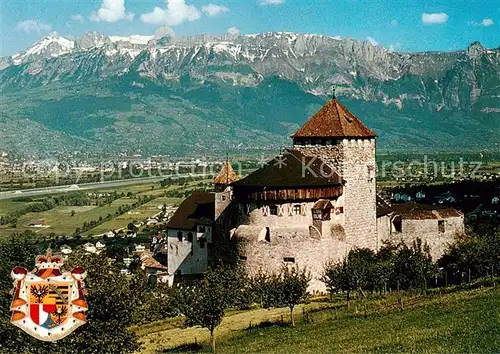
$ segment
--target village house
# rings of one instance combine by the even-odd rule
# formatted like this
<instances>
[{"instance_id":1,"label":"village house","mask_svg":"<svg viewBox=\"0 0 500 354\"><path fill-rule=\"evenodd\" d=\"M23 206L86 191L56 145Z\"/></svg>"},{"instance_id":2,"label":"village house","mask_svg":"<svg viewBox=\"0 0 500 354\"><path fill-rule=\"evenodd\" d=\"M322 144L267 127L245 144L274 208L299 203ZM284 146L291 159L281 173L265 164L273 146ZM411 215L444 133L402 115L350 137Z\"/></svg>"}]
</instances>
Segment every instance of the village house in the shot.
<instances>
[{"instance_id":1,"label":"village house","mask_svg":"<svg viewBox=\"0 0 500 354\"><path fill-rule=\"evenodd\" d=\"M83 247L84 251L88 253L93 253L93 254L97 253L97 249L95 245L89 242L89 243L84 244Z\"/></svg>"},{"instance_id":2,"label":"village house","mask_svg":"<svg viewBox=\"0 0 500 354\"><path fill-rule=\"evenodd\" d=\"M308 268L313 277L309 291L326 291L325 286L321 279L325 263L331 260L340 260L354 247L377 250L387 241L412 243L417 237L430 246L433 257L438 257L456 234L464 232L463 214L453 208L421 207L413 204L410 209L400 210L392 206L376 193L375 134L334 97L292 136L293 145L259 169L242 179L238 178L227 161L214 181L215 193L195 193L184 201L167 225L168 241L167 254L169 275L204 273L211 259L211 245L217 240L231 246L250 275L260 272L276 272L286 263ZM399 194L397 201L411 201L411 196Z\"/></svg>"},{"instance_id":3,"label":"village house","mask_svg":"<svg viewBox=\"0 0 500 354\"><path fill-rule=\"evenodd\" d=\"M171 286L173 284L174 276L169 274L168 268L160 263L155 259L150 251L144 251L140 256L141 268L145 271L147 276L150 281L155 283L158 282L163 283L167 283Z\"/></svg>"},{"instance_id":4,"label":"village house","mask_svg":"<svg viewBox=\"0 0 500 354\"><path fill-rule=\"evenodd\" d=\"M45 220L43 219L39 219L35 220L32 220L28 222L28 227L33 227L38 228L46 226L45 224Z\"/></svg>"}]
</instances>

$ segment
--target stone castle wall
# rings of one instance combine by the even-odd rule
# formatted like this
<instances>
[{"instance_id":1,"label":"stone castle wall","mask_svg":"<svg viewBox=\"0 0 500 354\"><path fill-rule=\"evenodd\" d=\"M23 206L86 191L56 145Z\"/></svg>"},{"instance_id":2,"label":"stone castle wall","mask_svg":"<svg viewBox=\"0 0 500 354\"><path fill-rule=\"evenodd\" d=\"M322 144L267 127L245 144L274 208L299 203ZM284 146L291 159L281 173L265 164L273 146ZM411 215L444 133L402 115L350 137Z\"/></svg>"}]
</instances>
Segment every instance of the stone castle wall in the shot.
<instances>
[{"instance_id":1,"label":"stone castle wall","mask_svg":"<svg viewBox=\"0 0 500 354\"><path fill-rule=\"evenodd\" d=\"M378 217L376 221L377 221L377 249L378 249L383 246L384 241L389 240L390 242L391 238L391 226L392 228L391 220L391 216L389 215L383 215L385 216Z\"/></svg>"},{"instance_id":2,"label":"stone castle wall","mask_svg":"<svg viewBox=\"0 0 500 354\"><path fill-rule=\"evenodd\" d=\"M439 259L445 252L449 245L454 242L456 235L464 233L464 219L463 215L458 217L450 217L442 219L402 219L402 232L394 232L393 228L388 238L391 242L397 243L403 241L408 245L412 245L413 241L419 238L430 247L430 252L433 260ZM444 232L439 231L438 221L441 220L444 222Z\"/></svg>"},{"instance_id":3,"label":"stone castle wall","mask_svg":"<svg viewBox=\"0 0 500 354\"><path fill-rule=\"evenodd\" d=\"M339 144L323 146L319 145L303 146L297 145L293 148L307 156L320 158L341 175L345 182L343 197L346 241L352 245L374 249L377 249L376 194L375 139L343 139Z\"/></svg>"},{"instance_id":4,"label":"stone castle wall","mask_svg":"<svg viewBox=\"0 0 500 354\"><path fill-rule=\"evenodd\" d=\"M258 235L258 230L251 227L247 230L238 229L235 234L241 261L250 276L254 276L260 272L269 273L278 272L284 264L296 265L311 272L312 279L309 285L309 291L327 292L325 285L321 280L325 264L330 260L338 260L346 256L351 248L347 243L340 241L338 235L325 236L319 239L310 237L309 228L305 226L299 227L277 228L271 229L269 241Z\"/></svg>"},{"instance_id":5,"label":"stone castle wall","mask_svg":"<svg viewBox=\"0 0 500 354\"><path fill-rule=\"evenodd\" d=\"M186 230L169 229L167 234L168 262L167 266L169 275L173 275L179 272L182 274L201 274L206 272L208 263L208 244L212 242L212 228L209 226L205 226L205 232L190 231ZM200 240L202 237L206 239L204 246L202 248ZM179 241L178 236L178 232L181 232L183 237L183 241ZM191 233L193 238L192 242L188 241L188 234Z\"/></svg>"},{"instance_id":6,"label":"stone castle wall","mask_svg":"<svg viewBox=\"0 0 500 354\"><path fill-rule=\"evenodd\" d=\"M364 140L344 139L342 142L344 152L344 156L342 166L342 176L346 182L344 195L345 229L347 242L361 248L377 249L376 204L376 181L375 158L375 139Z\"/></svg>"},{"instance_id":7,"label":"stone castle wall","mask_svg":"<svg viewBox=\"0 0 500 354\"><path fill-rule=\"evenodd\" d=\"M238 225L248 225L264 227L277 227L284 228L292 226L306 226L313 224L312 214L311 210L315 203L316 202L303 202L299 203L275 203L267 205L245 204L240 204L239 209L240 211L238 221ZM344 221L344 215L343 213L336 215L332 212L331 219L332 223L343 225ZM272 204L282 209L280 215L271 215L269 209L265 210L263 208L269 208ZM331 200L334 207L343 207L343 197L341 196L335 200ZM298 216L294 211L294 207L299 205L301 208L301 212Z\"/></svg>"}]
</instances>

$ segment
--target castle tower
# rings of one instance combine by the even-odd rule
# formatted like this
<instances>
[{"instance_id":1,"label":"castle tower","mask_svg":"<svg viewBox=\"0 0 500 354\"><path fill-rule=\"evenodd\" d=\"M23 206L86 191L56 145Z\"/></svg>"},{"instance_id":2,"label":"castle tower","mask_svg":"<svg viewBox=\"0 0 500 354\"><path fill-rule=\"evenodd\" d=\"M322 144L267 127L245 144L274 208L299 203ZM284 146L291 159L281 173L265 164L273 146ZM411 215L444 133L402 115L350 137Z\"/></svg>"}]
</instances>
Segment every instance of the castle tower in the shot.
<instances>
[{"instance_id":1,"label":"castle tower","mask_svg":"<svg viewBox=\"0 0 500 354\"><path fill-rule=\"evenodd\" d=\"M222 168L214 179L213 182L216 192L220 192L226 190L233 183L239 180L240 178L235 172L227 158Z\"/></svg>"},{"instance_id":2,"label":"castle tower","mask_svg":"<svg viewBox=\"0 0 500 354\"><path fill-rule=\"evenodd\" d=\"M226 160L222 168L217 175L213 181L215 189L216 195L215 200L216 218L224 211L229 204L231 200L232 194L232 189L231 184L239 180L241 178L236 174L229 161L227 157Z\"/></svg>"},{"instance_id":3,"label":"castle tower","mask_svg":"<svg viewBox=\"0 0 500 354\"><path fill-rule=\"evenodd\" d=\"M347 242L354 246L375 249L377 245L376 212L375 144L376 135L342 105L335 96L292 136L294 148L307 156L320 158L342 177L345 181L343 196L344 228Z\"/></svg>"}]
</instances>

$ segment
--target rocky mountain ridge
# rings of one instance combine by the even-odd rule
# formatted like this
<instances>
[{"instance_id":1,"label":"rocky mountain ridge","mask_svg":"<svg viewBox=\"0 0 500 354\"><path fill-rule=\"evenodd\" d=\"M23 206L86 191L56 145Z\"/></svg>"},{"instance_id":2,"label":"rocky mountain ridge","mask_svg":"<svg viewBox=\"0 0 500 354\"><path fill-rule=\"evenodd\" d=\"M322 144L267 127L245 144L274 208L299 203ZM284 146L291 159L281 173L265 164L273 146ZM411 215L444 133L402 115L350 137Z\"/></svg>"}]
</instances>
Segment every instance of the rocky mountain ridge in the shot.
<instances>
[{"instance_id":1,"label":"rocky mountain ridge","mask_svg":"<svg viewBox=\"0 0 500 354\"><path fill-rule=\"evenodd\" d=\"M338 96L351 101L354 109L364 109L359 113L369 116L365 120L382 133L382 146L386 137L400 145L411 121L425 122L422 137L408 145L416 148L430 142L425 129L442 129L444 138L437 143L453 146L449 132L460 126L468 135L466 141L473 142L480 136L487 136L486 143L500 130L500 49L485 49L479 42L474 42L465 51L447 52L400 53L354 39L285 32L270 32L253 35L198 36L175 38L164 32L151 36L116 37L90 32L79 38L69 39L53 35L44 38L28 49L11 57L0 59L0 91L10 98L36 93L42 101L48 90L56 90L61 97L71 96L78 103L78 96L73 91L93 87L105 97L141 97L139 113L132 104L132 122L151 120L142 109L161 95L162 102L169 107L182 101L182 114L200 119L199 109L204 108L213 129L222 129L215 123L223 121L223 127L232 129L242 123L252 131L260 128L264 142L272 136L284 136L306 119L312 108L319 106L335 87ZM97 135L111 136L113 129L122 129L114 107L108 112L105 108L96 113L107 118L83 120L80 127L89 134L77 138L93 142ZM276 106L275 100L288 101L292 96L291 104L302 102L304 106L293 115L262 110L254 105L267 100L272 108ZM174 121L182 125L184 134L191 135L187 130L198 131L196 126L185 127L184 117L175 117ZM224 138L235 143L249 132L236 132L233 136L226 134ZM74 134L69 127L51 121L59 133ZM249 110L260 116L261 126L253 126L254 118L247 116ZM396 132L386 131L396 116ZM174 127L169 123L160 127L166 134ZM109 135L96 124L112 127ZM236 96L243 92L250 97L245 101ZM13 110L13 117L23 113ZM3 105L7 108L12 106L4 100ZM231 116L234 122L228 121L226 116Z\"/></svg>"}]
</instances>

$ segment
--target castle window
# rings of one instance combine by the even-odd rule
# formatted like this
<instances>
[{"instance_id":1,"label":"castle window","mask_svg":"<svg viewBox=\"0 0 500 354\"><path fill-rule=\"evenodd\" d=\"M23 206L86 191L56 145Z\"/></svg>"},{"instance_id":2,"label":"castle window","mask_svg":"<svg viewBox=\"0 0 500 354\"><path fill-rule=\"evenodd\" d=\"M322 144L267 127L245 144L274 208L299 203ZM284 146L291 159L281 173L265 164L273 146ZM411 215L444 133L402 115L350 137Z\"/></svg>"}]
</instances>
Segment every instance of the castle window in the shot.
<instances>
[{"instance_id":1,"label":"castle window","mask_svg":"<svg viewBox=\"0 0 500 354\"><path fill-rule=\"evenodd\" d=\"M294 215L301 215L301 205L299 204L293 206L293 211Z\"/></svg>"},{"instance_id":2,"label":"castle window","mask_svg":"<svg viewBox=\"0 0 500 354\"><path fill-rule=\"evenodd\" d=\"M398 217L394 219L393 222L394 231L397 232L402 232L402 221L400 217Z\"/></svg>"},{"instance_id":3,"label":"castle window","mask_svg":"<svg viewBox=\"0 0 500 354\"><path fill-rule=\"evenodd\" d=\"M310 140L304 140L304 145L311 145L311 144Z\"/></svg>"},{"instance_id":4,"label":"castle window","mask_svg":"<svg viewBox=\"0 0 500 354\"><path fill-rule=\"evenodd\" d=\"M265 241L270 242L271 242L270 232L270 228L268 227L266 227Z\"/></svg>"},{"instance_id":5,"label":"castle window","mask_svg":"<svg viewBox=\"0 0 500 354\"><path fill-rule=\"evenodd\" d=\"M278 206L276 205L272 205L269 207L269 211L270 215L278 215Z\"/></svg>"},{"instance_id":6,"label":"castle window","mask_svg":"<svg viewBox=\"0 0 500 354\"><path fill-rule=\"evenodd\" d=\"M438 230L440 233L444 233L445 231L445 224L444 220L438 220Z\"/></svg>"},{"instance_id":7,"label":"castle window","mask_svg":"<svg viewBox=\"0 0 500 354\"><path fill-rule=\"evenodd\" d=\"M182 275L182 272L179 268L176 272L177 275Z\"/></svg>"},{"instance_id":8,"label":"castle window","mask_svg":"<svg viewBox=\"0 0 500 354\"><path fill-rule=\"evenodd\" d=\"M201 249L205 248L206 239L205 238L201 238L199 241L200 243L200 247Z\"/></svg>"},{"instance_id":9,"label":"castle window","mask_svg":"<svg viewBox=\"0 0 500 354\"><path fill-rule=\"evenodd\" d=\"M246 261L247 260L247 256L240 255L239 257L240 261Z\"/></svg>"},{"instance_id":10,"label":"castle window","mask_svg":"<svg viewBox=\"0 0 500 354\"><path fill-rule=\"evenodd\" d=\"M193 242L193 233L189 232L187 236L187 241L189 242Z\"/></svg>"},{"instance_id":11,"label":"castle window","mask_svg":"<svg viewBox=\"0 0 500 354\"><path fill-rule=\"evenodd\" d=\"M326 146L327 143L325 139L323 139L320 141L321 145Z\"/></svg>"},{"instance_id":12,"label":"castle window","mask_svg":"<svg viewBox=\"0 0 500 354\"><path fill-rule=\"evenodd\" d=\"M221 199L222 201L226 201L226 195L221 195Z\"/></svg>"},{"instance_id":13,"label":"castle window","mask_svg":"<svg viewBox=\"0 0 500 354\"><path fill-rule=\"evenodd\" d=\"M178 241L183 241L183 234L180 230L178 233L177 231L177 235Z\"/></svg>"},{"instance_id":14,"label":"castle window","mask_svg":"<svg viewBox=\"0 0 500 354\"><path fill-rule=\"evenodd\" d=\"M283 260L286 263L295 263L295 258L293 257L284 257Z\"/></svg>"},{"instance_id":15,"label":"castle window","mask_svg":"<svg viewBox=\"0 0 500 354\"><path fill-rule=\"evenodd\" d=\"M199 228L199 232L202 233L206 232L205 231L205 226L200 225L198 228Z\"/></svg>"}]
</instances>

